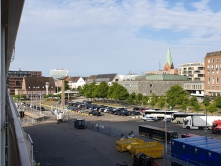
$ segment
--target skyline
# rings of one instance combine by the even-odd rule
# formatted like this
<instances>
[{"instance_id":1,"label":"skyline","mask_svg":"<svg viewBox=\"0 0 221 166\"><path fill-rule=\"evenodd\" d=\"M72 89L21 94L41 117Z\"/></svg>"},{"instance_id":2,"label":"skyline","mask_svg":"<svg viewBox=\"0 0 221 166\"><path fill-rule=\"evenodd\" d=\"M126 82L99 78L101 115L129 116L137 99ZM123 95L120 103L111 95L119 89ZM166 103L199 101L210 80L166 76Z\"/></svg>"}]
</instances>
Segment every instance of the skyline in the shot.
<instances>
[{"instance_id":1,"label":"skyline","mask_svg":"<svg viewBox=\"0 0 221 166\"><path fill-rule=\"evenodd\" d=\"M49 76L50 70L63 68L69 70L69 75L76 76L89 76L95 74L113 73L126 74L130 71L139 74L148 71L158 70L161 63L161 70L165 64L168 45L170 48L174 67L178 68L180 64L198 62L203 62L207 53L221 50L219 46L221 42L221 33L219 30L221 22L221 9L219 9L221 1L209 0L193 0L190 2L186 0L86 0L82 1L78 0L50 0L46 1L40 0L26 0L25 2L17 38L15 45L15 59L11 63L10 70L23 70L42 71L42 75Z\"/></svg>"}]
</instances>

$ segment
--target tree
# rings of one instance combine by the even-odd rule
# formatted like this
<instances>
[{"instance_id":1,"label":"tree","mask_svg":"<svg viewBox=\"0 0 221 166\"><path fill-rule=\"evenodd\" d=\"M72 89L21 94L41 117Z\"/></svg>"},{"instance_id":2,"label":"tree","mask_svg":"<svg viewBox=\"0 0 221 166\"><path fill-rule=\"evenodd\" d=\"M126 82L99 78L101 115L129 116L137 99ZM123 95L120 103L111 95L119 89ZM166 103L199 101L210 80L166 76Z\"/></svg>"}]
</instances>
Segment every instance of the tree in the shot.
<instances>
[{"instance_id":1,"label":"tree","mask_svg":"<svg viewBox=\"0 0 221 166\"><path fill-rule=\"evenodd\" d=\"M127 104L132 104L133 102L133 98L131 94L130 94L128 98L127 99Z\"/></svg>"},{"instance_id":2,"label":"tree","mask_svg":"<svg viewBox=\"0 0 221 166\"><path fill-rule=\"evenodd\" d=\"M172 110L176 105L182 105L184 98L188 96L190 94L187 91L183 90L183 88L179 85L175 85L171 87L166 93L166 102L168 103L168 107L171 107Z\"/></svg>"},{"instance_id":3,"label":"tree","mask_svg":"<svg viewBox=\"0 0 221 166\"><path fill-rule=\"evenodd\" d=\"M107 98L108 93L108 89L109 87L107 83L103 81L104 82L102 82L99 84L94 92L94 96L98 97L99 98L104 98L102 99Z\"/></svg>"},{"instance_id":4,"label":"tree","mask_svg":"<svg viewBox=\"0 0 221 166\"><path fill-rule=\"evenodd\" d=\"M198 102L194 102L196 103L193 105L194 110L198 113L198 112L200 108L200 106Z\"/></svg>"},{"instance_id":5,"label":"tree","mask_svg":"<svg viewBox=\"0 0 221 166\"><path fill-rule=\"evenodd\" d=\"M185 98L184 99L181 106L181 110L185 110L186 112L189 100L187 97Z\"/></svg>"},{"instance_id":6,"label":"tree","mask_svg":"<svg viewBox=\"0 0 221 166\"><path fill-rule=\"evenodd\" d=\"M78 86L77 91L78 89L79 94L84 94L84 88L82 86ZM87 84L86 83L86 85L87 85Z\"/></svg>"},{"instance_id":7,"label":"tree","mask_svg":"<svg viewBox=\"0 0 221 166\"><path fill-rule=\"evenodd\" d=\"M215 104L217 108L221 108L221 96L220 96L216 97L216 99L214 100L214 104Z\"/></svg>"},{"instance_id":8,"label":"tree","mask_svg":"<svg viewBox=\"0 0 221 166\"><path fill-rule=\"evenodd\" d=\"M143 105L147 105L148 101L149 101L149 97L147 96L143 96L142 99L142 103Z\"/></svg>"},{"instance_id":9,"label":"tree","mask_svg":"<svg viewBox=\"0 0 221 166\"><path fill-rule=\"evenodd\" d=\"M210 113L212 113L213 116L213 113L217 111L217 108L215 103L213 103L209 105L208 108L207 108Z\"/></svg>"},{"instance_id":10,"label":"tree","mask_svg":"<svg viewBox=\"0 0 221 166\"><path fill-rule=\"evenodd\" d=\"M87 88L85 90L84 94L86 98L92 98L90 99L94 98L94 96L93 92L95 91L96 87L95 83L94 82L90 84L89 84Z\"/></svg>"},{"instance_id":11,"label":"tree","mask_svg":"<svg viewBox=\"0 0 221 166\"><path fill-rule=\"evenodd\" d=\"M198 103L198 101L196 97L197 96L192 96L194 97L191 97L189 101L189 105L195 107L193 106L197 104L195 103Z\"/></svg>"},{"instance_id":12,"label":"tree","mask_svg":"<svg viewBox=\"0 0 221 166\"><path fill-rule=\"evenodd\" d=\"M109 88L108 91L107 98L109 99L113 99L114 97L113 96L114 92L118 85L115 81Z\"/></svg>"},{"instance_id":13,"label":"tree","mask_svg":"<svg viewBox=\"0 0 221 166\"><path fill-rule=\"evenodd\" d=\"M154 94L153 93L151 99L150 104L153 108L157 102L157 96Z\"/></svg>"},{"instance_id":14,"label":"tree","mask_svg":"<svg viewBox=\"0 0 221 166\"><path fill-rule=\"evenodd\" d=\"M205 107L207 108L210 104L210 100L208 96L205 96L203 102L202 102Z\"/></svg>"},{"instance_id":15,"label":"tree","mask_svg":"<svg viewBox=\"0 0 221 166\"><path fill-rule=\"evenodd\" d=\"M113 98L116 100L126 100L128 98L129 94L126 88L122 86L117 83L116 83L115 87L116 85L116 89L114 89Z\"/></svg>"},{"instance_id":16,"label":"tree","mask_svg":"<svg viewBox=\"0 0 221 166\"><path fill-rule=\"evenodd\" d=\"M138 93L135 99L136 103L136 104L140 104L142 100L143 95L140 93Z\"/></svg>"},{"instance_id":17,"label":"tree","mask_svg":"<svg viewBox=\"0 0 221 166\"><path fill-rule=\"evenodd\" d=\"M162 109L165 105L166 103L165 97L163 96L161 96L158 101L158 107Z\"/></svg>"},{"instance_id":18,"label":"tree","mask_svg":"<svg viewBox=\"0 0 221 166\"><path fill-rule=\"evenodd\" d=\"M68 83L68 81L64 81L65 86L64 84L65 88L65 91L70 89Z\"/></svg>"}]
</instances>

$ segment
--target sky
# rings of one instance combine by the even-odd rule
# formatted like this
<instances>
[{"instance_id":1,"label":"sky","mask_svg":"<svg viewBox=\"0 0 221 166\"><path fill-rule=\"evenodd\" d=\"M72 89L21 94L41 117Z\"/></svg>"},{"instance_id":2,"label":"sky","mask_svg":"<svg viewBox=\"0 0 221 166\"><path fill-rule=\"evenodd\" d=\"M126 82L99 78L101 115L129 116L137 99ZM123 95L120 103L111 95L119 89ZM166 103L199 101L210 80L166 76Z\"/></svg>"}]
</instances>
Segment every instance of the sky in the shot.
<instances>
[{"instance_id":1,"label":"sky","mask_svg":"<svg viewBox=\"0 0 221 166\"><path fill-rule=\"evenodd\" d=\"M168 46L170 47L173 63L176 68L185 63L199 62L203 62L207 52L221 51L221 1L217 0L46 0L25 0L23 11L15 45L15 58L11 63L10 70L37 71L42 71L43 75L47 77L52 69L67 69L70 76L87 76L99 74L108 74L112 73L123 74L131 73L141 74L147 71L155 71L163 68L166 58Z\"/></svg>"}]
</instances>

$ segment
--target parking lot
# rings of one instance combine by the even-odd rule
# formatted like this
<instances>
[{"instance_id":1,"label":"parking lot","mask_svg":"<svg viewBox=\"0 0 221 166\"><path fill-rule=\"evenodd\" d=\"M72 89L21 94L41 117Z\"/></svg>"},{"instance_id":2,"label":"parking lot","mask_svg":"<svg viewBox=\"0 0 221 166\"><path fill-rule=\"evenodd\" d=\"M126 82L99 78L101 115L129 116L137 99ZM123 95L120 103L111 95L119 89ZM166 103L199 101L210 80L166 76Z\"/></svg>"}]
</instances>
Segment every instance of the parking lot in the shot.
<instances>
[{"instance_id":1,"label":"parking lot","mask_svg":"<svg viewBox=\"0 0 221 166\"><path fill-rule=\"evenodd\" d=\"M56 124L55 122L51 123L46 122L46 123L25 126L25 131L30 134L34 142L34 147L36 160L43 163L50 162L52 166L68 165L66 166L77 165L91 165L90 163L94 163L92 165L115 165L118 163L125 161L130 165L132 165L133 161L129 153L130 152L121 153L115 150L115 141L120 139L120 136L115 136L115 137L107 135L90 130L86 129L82 130L78 130L74 128L73 123L66 123ZM80 118L107 127L107 126L122 132L123 133L128 133L133 130L135 136L144 140L147 142L154 141L144 137L139 136L138 129L138 125L146 124L162 128L165 128L165 122L161 121L144 121L138 116L120 116L102 112L100 116L90 116L86 114L82 114L70 111L68 113L69 121ZM176 131L179 133L179 137L182 134L190 133L198 135L204 135L212 138L221 139L221 136L217 134L212 134L209 129L206 134L204 130L193 130L183 129L181 124L173 124L169 122L166 125L168 129ZM169 160L167 163L165 159L157 159L158 165L170 165ZM53 116L49 110L44 112L46 114L53 117ZM167 144L168 150L170 150L170 144Z\"/></svg>"}]
</instances>

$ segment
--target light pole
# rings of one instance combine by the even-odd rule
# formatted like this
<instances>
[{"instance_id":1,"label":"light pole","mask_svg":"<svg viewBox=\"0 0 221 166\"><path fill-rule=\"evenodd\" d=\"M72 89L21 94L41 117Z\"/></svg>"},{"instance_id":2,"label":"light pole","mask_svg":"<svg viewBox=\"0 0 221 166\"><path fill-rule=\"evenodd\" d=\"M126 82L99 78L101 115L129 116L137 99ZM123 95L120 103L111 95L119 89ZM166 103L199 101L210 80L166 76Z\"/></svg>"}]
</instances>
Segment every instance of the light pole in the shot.
<instances>
[{"instance_id":1,"label":"light pole","mask_svg":"<svg viewBox=\"0 0 221 166\"><path fill-rule=\"evenodd\" d=\"M167 123L166 110L165 111L165 152L167 155Z\"/></svg>"},{"instance_id":2,"label":"light pole","mask_svg":"<svg viewBox=\"0 0 221 166\"><path fill-rule=\"evenodd\" d=\"M35 93L36 103L36 110L37 108L37 89L40 87L37 86L32 87L35 89Z\"/></svg>"}]
</instances>

